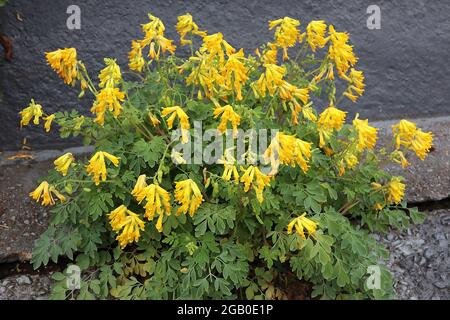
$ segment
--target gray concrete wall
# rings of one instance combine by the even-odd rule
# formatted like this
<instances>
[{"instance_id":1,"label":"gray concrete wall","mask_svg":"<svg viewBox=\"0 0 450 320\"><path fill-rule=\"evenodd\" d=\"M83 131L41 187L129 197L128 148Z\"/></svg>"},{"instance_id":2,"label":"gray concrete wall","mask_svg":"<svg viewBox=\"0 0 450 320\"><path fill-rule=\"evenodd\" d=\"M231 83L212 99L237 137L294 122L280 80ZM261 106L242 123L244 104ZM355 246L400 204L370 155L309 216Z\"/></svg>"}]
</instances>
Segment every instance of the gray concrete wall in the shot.
<instances>
[{"instance_id":1,"label":"gray concrete wall","mask_svg":"<svg viewBox=\"0 0 450 320\"><path fill-rule=\"evenodd\" d=\"M62 47L76 47L81 58L93 74L97 73L105 56L117 58L124 70L131 40L141 36L139 25L147 21L146 12L151 12L163 19L166 24L169 37L178 39L174 29L177 15L190 12L201 26L211 32L221 31L233 46L251 50L271 38L272 34L267 28L267 21L288 15L300 19L304 24L313 19L323 19L335 25L337 29L350 31L356 54L360 57L359 68L365 71L367 84L365 96L356 104L340 107L376 120L404 117L427 117L449 114L450 86L450 1L400 0L393 1L371 0L362 0L242 1L207 0L203 1L152 1L138 0L132 1L116 0L104 1L82 0L11 0L4 8L0 8L0 32L10 37L14 47L14 59L9 63L0 58L0 149L13 149L19 147L23 137L28 137L29 144L36 148L54 147L62 143L54 134L46 135L41 128L28 128L19 132L19 112L33 97L50 112L65 109L77 108L88 114L89 103L76 100L77 90L66 88L46 64L43 53ZM380 6L382 15L381 30L369 30L366 25L367 16L366 9L371 3ZM66 26L66 9L72 3L81 7L81 30L68 30Z\"/></svg>"}]
</instances>

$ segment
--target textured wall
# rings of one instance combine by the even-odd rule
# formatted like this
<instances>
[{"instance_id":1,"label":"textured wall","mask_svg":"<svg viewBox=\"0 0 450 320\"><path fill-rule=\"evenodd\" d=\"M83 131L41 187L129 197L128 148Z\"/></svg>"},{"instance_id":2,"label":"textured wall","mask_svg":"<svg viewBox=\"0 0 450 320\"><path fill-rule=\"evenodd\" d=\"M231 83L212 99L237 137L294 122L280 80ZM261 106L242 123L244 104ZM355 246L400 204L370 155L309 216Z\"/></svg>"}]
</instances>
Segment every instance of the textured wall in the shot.
<instances>
[{"instance_id":1,"label":"textured wall","mask_svg":"<svg viewBox=\"0 0 450 320\"><path fill-rule=\"evenodd\" d=\"M76 47L81 58L92 73L97 73L101 66L102 58L106 56L117 58L124 70L131 39L140 36L139 24L147 22L146 12L151 12L163 19L166 24L169 37L176 38L174 27L177 15L190 11L200 26L211 32L221 31L229 42L236 47L252 50L261 43L270 39L272 33L267 30L267 20L289 15L307 22L313 19L323 19L335 25L337 29L350 31L356 54L360 57L359 68L365 71L367 84L366 95L355 105L348 104L340 107L373 119L442 115L449 114L450 88L450 66L449 62L450 40L450 1L400 0L393 1L361 0L340 1L336 0L268 1L255 0L225 1L218 0L200 1L174 1L116 0L104 1L82 0L10 0L6 7L0 9L0 31L11 38L14 46L14 56L11 64L0 58L0 150L18 148L23 137L27 136L30 146L46 148L62 143L53 136L44 134L42 128L29 128L19 131L18 126L19 118L18 113L33 97L50 112L74 107L87 112L89 107L88 103L77 101L77 91L64 86L43 60L43 52L67 46ZM366 26L366 9L371 4L379 5L382 12L382 30L369 30ZM66 26L66 9L72 3L81 7L81 30L69 31Z\"/></svg>"}]
</instances>

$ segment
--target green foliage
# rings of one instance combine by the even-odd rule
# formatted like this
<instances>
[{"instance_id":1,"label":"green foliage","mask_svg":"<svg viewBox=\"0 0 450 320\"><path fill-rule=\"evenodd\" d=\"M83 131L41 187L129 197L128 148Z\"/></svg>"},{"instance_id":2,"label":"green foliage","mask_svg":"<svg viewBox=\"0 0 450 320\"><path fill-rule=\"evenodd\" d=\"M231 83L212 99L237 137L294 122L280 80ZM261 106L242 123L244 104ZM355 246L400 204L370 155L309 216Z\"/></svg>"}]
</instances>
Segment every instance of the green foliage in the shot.
<instances>
[{"instance_id":1,"label":"green foliage","mask_svg":"<svg viewBox=\"0 0 450 320\"><path fill-rule=\"evenodd\" d=\"M108 110L103 126L76 112L57 112L55 122L59 125L61 137L82 136L84 143L120 158L119 166L107 165L107 179L96 185L86 171L88 159L76 159L65 176L51 170L46 180L66 195L67 201L59 202L53 207L49 228L36 243L33 254L33 266L37 268L65 256L82 269L81 289L72 290L67 287L68 274L54 273L53 299L267 299L285 299L292 283L305 283L311 287L310 296L325 299L379 299L393 297L392 278L382 263L389 253L371 236L372 232L387 232L391 227L403 228L423 220L422 214L403 203L392 205L386 199L386 186L374 189L372 183L388 183L392 177L381 167L386 155L369 149L359 152L359 164L341 172L340 166L347 151L355 146L356 136L353 126L346 124L339 132L333 131L326 146L332 152L328 154L320 143L317 123L299 114L299 125L293 125L285 119L292 105L278 96L257 97L250 85L259 79L262 66L252 56L245 60L249 79L243 87L244 99L237 100L234 93L220 100L220 104L230 103L241 118L241 129L279 128L295 137L312 143L311 156L308 160L308 171L282 164L276 175L264 189L262 202L258 201L254 191L245 190L242 181L225 181L222 177L224 164L199 165L175 164L170 158L172 132L161 113L162 108L179 105L189 116L190 123L201 120L204 129L217 128L218 122L213 116L217 101L197 97L201 86L187 85L179 67L190 62L173 56L147 62L142 73L129 73L119 85L125 97L120 115L116 118ZM193 216L176 214L178 205L173 201L171 214L164 217L162 232L157 232L155 219L147 221L138 241L121 248L108 221L108 214L122 204L143 218L144 210L131 194L139 175L144 175L173 195L175 182L190 178L200 187L204 201ZM311 97L327 97L335 103L336 86L330 78L313 84L314 73L334 66L331 61L301 50L297 58L285 63L287 80L302 89L312 84ZM287 231L287 224L304 213L318 225L317 231L307 233L306 237ZM373 289L367 285L368 267L379 266L381 278L380 287ZM152 124L152 116L162 121L159 125ZM380 203L384 204L382 210L374 207Z\"/></svg>"}]
</instances>

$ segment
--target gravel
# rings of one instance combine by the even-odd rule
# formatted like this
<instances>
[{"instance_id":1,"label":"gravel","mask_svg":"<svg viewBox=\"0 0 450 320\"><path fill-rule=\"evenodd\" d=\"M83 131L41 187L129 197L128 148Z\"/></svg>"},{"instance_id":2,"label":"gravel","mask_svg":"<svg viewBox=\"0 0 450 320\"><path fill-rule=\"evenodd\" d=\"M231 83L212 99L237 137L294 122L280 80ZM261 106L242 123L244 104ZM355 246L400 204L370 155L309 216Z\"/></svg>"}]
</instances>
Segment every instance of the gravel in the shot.
<instances>
[{"instance_id":1,"label":"gravel","mask_svg":"<svg viewBox=\"0 0 450 320\"><path fill-rule=\"evenodd\" d=\"M44 300L48 298L50 291L51 280L48 275L38 274L40 275L17 275L6 278L0 281L0 300Z\"/></svg>"},{"instance_id":2,"label":"gravel","mask_svg":"<svg viewBox=\"0 0 450 320\"><path fill-rule=\"evenodd\" d=\"M420 299L446 300L450 299L450 271L449 248L450 226L450 209L431 211L423 224L413 226L409 229L403 232L393 231L389 234L382 237L381 241L385 244L391 253L387 265L393 274L395 283L394 286L398 299L409 299L413 300Z\"/></svg>"}]
</instances>

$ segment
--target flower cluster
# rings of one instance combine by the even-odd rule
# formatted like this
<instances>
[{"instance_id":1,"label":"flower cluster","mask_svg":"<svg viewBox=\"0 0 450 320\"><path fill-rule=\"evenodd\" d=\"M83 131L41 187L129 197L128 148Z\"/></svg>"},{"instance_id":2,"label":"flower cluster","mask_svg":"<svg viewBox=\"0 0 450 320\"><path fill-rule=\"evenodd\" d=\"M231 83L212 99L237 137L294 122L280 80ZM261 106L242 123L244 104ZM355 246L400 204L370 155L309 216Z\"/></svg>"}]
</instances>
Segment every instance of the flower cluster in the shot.
<instances>
[{"instance_id":1,"label":"flower cluster","mask_svg":"<svg viewBox=\"0 0 450 320\"><path fill-rule=\"evenodd\" d=\"M125 97L125 93L121 92L117 85L122 79L120 68L113 59L105 58L104 60L106 67L102 69L99 75L100 82L99 87L101 88L100 92L96 95L96 99L90 111L96 115L95 122L103 126L105 119L105 114L108 109L116 119L120 115L122 108L121 102L123 102Z\"/></svg>"}]
</instances>

